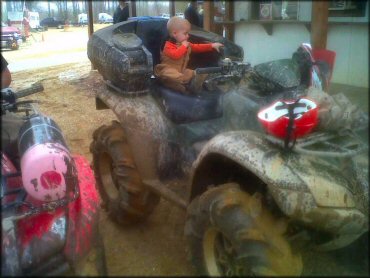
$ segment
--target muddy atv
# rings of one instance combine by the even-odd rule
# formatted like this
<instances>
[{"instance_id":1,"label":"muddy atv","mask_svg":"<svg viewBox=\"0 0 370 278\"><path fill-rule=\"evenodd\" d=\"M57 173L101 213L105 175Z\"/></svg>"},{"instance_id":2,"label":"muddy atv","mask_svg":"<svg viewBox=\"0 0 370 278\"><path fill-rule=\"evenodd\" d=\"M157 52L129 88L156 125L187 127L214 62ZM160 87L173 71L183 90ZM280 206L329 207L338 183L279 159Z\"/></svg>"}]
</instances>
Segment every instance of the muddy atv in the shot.
<instances>
[{"instance_id":1,"label":"muddy atv","mask_svg":"<svg viewBox=\"0 0 370 278\"><path fill-rule=\"evenodd\" d=\"M191 259L202 275L298 275L302 273L302 261L299 250L302 244L321 250L333 250L350 244L368 230L368 160L358 153L364 153L361 141L349 132L337 133L314 132L298 141L288 152L280 141L268 136L255 117L261 108L283 97L295 97L305 91L287 90L270 94L260 94L243 86L237 86L251 66L243 62L243 49L218 35L193 26L190 36L190 42L221 42L225 46L223 56L216 52L191 56L190 67L211 74L199 94L185 95L162 86L153 75L153 66L159 62L161 45L167 36L166 19L144 17L113 25L95 32L88 42L88 58L103 77L97 89L96 109L111 109L119 120L100 127L94 132L90 149L93 155L93 167L104 207L114 222L125 225L142 221L150 215L162 197L187 210L185 229Z\"/></svg>"},{"instance_id":2,"label":"muddy atv","mask_svg":"<svg viewBox=\"0 0 370 278\"><path fill-rule=\"evenodd\" d=\"M14 276L107 275L104 245L99 230L99 196L95 186L95 178L88 161L83 156L70 153L61 130L53 120L40 112L31 100L19 100L20 98L43 90L43 86L37 83L33 86L15 93L11 88L1 89L1 120L2 125L1 166L1 214L2 224L1 273L5 276Z\"/></svg>"}]
</instances>

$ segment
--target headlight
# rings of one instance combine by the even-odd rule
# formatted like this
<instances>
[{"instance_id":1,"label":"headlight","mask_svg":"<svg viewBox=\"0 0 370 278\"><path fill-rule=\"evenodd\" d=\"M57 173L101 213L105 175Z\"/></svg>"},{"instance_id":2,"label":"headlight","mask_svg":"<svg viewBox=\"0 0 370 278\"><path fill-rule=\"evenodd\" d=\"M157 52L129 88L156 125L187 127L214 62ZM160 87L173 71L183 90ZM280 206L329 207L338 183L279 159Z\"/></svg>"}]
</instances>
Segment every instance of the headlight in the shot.
<instances>
[{"instance_id":1,"label":"headlight","mask_svg":"<svg viewBox=\"0 0 370 278\"><path fill-rule=\"evenodd\" d=\"M16 38L18 38L19 34L18 36L18 33L14 33L13 36Z\"/></svg>"}]
</instances>

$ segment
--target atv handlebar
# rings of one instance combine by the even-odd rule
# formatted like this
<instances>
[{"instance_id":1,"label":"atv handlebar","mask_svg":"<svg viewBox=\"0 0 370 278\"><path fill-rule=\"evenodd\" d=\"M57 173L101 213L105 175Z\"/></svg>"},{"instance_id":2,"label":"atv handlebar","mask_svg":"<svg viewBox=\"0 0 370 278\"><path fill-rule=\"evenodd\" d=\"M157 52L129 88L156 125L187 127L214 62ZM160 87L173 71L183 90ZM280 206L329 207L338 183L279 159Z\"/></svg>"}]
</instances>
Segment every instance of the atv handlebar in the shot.
<instances>
[{"instance_id":1,"label":"atv handlebar","mask_svg":"<svg viewBox=\"0 0 370 278\"><path fill-rule=\"evenodd\" d=\"M33 106L28 105L35 101L31 101L33 100L25 101L17 101L17 99L37 93L44 90L44 88L42 84L38 82L31 85L31 87L21 90L16 93L10 88L8 88L1 90L1 112L3 116L6 112L7 111L14 112L18 112L22 111L18 109L19 104L20 105L27 106L25 110L34 110Z\"/></svg>"},{"instance_id":2,"label":"atv handlebar","mask_svg":"<svg viewBox=\"0 0 370 278\"><path fill-rule=\"evenodd\" d=\"M210 67L206 68L198 68L194 71L196 71L196 74L204 74L217 73L221 73L222 71L222 67Z\"/></svg>"},{"instance_id":3,"label":"atv handlebar","mask_svg":"<svg viewBox=\"0 0 370 278\"><path fill-rule=\"evenodd\" d=\"M237 61L233 61L228 58L226 58L220 61L220 66L216 67L199 68L195 69L195 74L210 74L214 73L216 76L211 76L205 80L204 85L210 90L214 90L219 84L223 83L230 81L235 84L239 84L245 73L252 69L249 63L245 63Z\"/></svg>"},{"instance_id":4,"label":"atv handlebar","mask_svg":"<svg viewBox=\"0 0 370 278\"><path fill-rule=\"evenodd\" d=\"M230 58L226 58L222 60L221 59L220 66L216 67L199 68L195 69L196 74L205 74L216 73L220 73L224 75L242 75L251 68L249 63L245 63L233 61Z\"/></svg>"}]
</instances>

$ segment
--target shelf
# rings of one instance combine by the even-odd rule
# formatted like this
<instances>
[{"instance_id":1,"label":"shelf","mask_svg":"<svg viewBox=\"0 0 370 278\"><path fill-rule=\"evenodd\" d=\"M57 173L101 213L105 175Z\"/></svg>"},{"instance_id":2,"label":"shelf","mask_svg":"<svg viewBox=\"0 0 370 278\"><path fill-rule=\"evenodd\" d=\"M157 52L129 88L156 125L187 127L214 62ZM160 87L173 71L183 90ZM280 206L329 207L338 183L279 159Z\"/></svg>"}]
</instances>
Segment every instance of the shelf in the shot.
<instances>
[{"instance_id":1,"label":"shelf","mask_svg":"<svg viewBox=\"0 0 370 278\"><path fill-rule=\"evenodd\" d=\"M223 21L213 22L216 24L221 24L225 25L236 24L242 23L253 24L257 23L262 25L268 35L272 35L273 33L273 24L275 23L292 24L304 24L304 25L309 32L311 32L311 23L310 21L290 20L242 20L238 21ZM331 25L348 25L352 24L361 25L368 25L368 22L351 22L347 21L345 22L333 21L329 21L328 24Z\"/></svg>"},{"instance_id":2,"label":"shelf","mask_svg":"<svg viewBox=\"0 0 370 278\"><path fill-rule=\"evenodd\" d=\"M240 21L214 21L215 24L227 24L225 25L229 24L233 24L240 23Z\"/></svg>"},{"instance_id":3,"label":"shelf","mask_svg":"<svg viewBox=\"0 0 370 278\"><path fill-rule=\"evenodd\" d=\"M309 32L310 30L310 22L295 20L247 20L243 21L239 21L239 23L245 22L246 23L257 23L262 25L265 30L267 34L271 36L273 33L273 24L279 23L288 24L298 24L296 23L304 24L308 30Z\"/></svg>"}]
</instances>

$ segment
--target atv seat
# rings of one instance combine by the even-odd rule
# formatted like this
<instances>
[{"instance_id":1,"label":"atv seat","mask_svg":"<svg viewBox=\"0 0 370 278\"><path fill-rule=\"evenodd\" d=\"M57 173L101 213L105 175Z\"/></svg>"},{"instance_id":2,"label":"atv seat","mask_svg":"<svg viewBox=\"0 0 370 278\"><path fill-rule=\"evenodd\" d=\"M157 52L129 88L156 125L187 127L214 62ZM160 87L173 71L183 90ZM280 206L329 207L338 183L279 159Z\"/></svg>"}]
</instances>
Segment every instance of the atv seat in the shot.
<instances>
[{"instance_id":1,"label":"atv seat","mask_svg":"<svg viewBox=\"0 0 370 278\"><path fill-rule=\"evenodd\" d=\"M159 102L167 118L173 121L174 123L179 124L208 120L218 118L222 116L222 96L221 92L214 91L212 92L203 91L196 95L186 95L160 85L156 86L154 91L156 96L159 97Z\"/></svg>"},{"instance_id":2,"label":"atv seat","mask_svg":"<svg viewBox=\"0 0 370 278\"><path fill-rule=\"evenodd\" d=\"M161 19L151 18L151 20L138 20L136 28L136 35L141 39L143 44L149 51L152 55L153 63L153 67L160 62L160 48L162 43L168 35L166 24L167 24L167 20Z\"/></svg>"}]
</instances>

